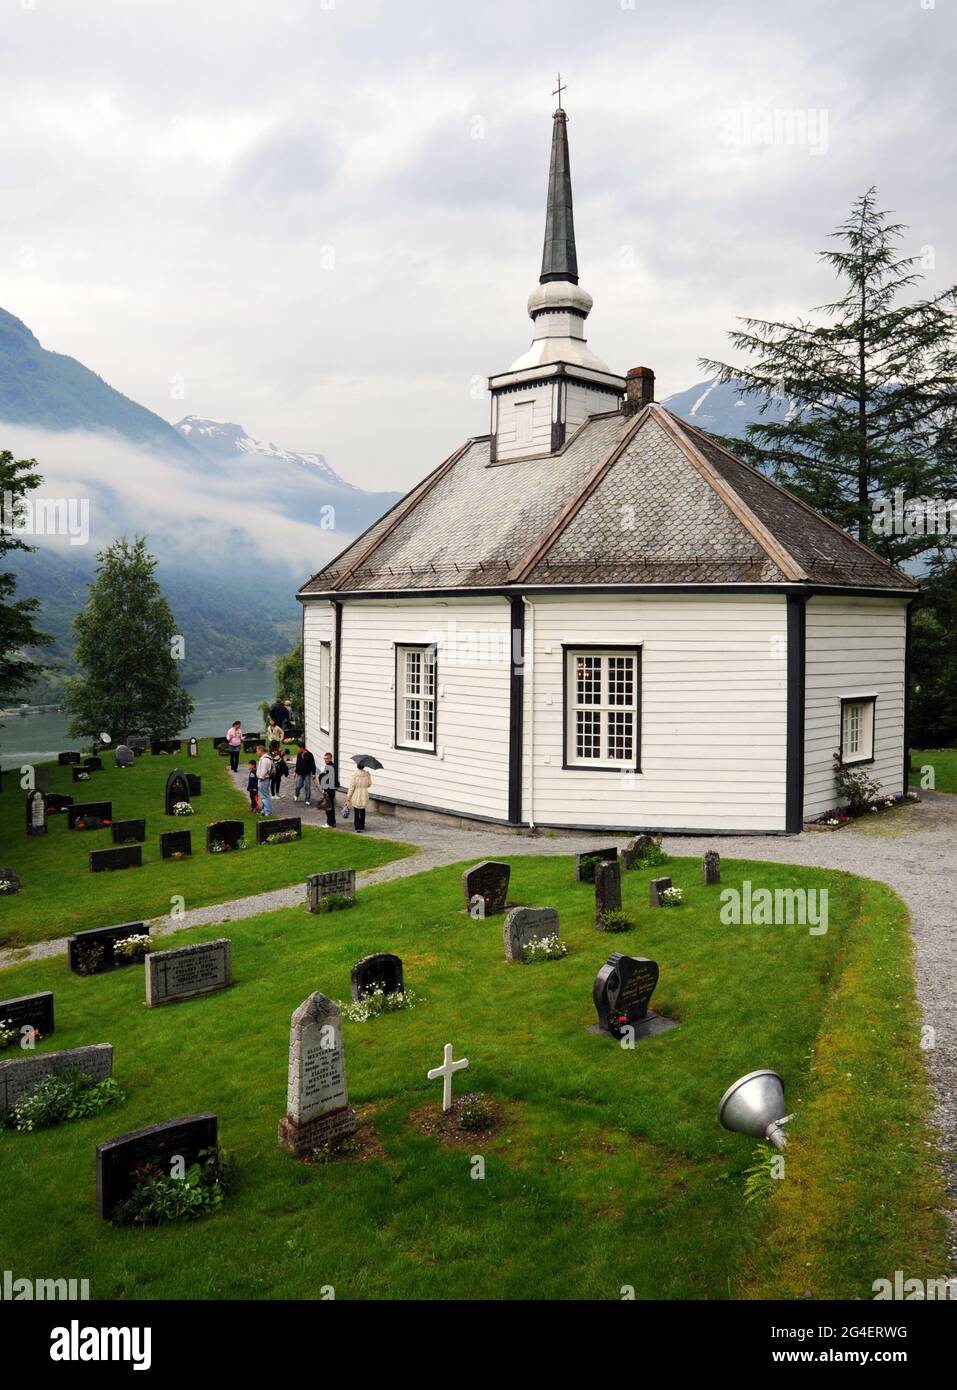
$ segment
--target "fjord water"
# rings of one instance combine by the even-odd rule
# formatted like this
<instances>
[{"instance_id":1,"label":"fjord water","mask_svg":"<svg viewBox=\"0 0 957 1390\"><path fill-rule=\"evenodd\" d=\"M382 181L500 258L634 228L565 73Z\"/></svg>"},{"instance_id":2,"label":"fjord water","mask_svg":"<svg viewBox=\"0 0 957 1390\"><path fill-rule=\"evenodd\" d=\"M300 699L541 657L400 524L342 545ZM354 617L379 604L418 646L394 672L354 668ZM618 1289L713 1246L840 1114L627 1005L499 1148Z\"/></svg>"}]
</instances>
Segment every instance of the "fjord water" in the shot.
<instances>
[{"instance_id":1,"label":"fjord water","mask_svg":"<svg viewBox=\"0 0 957 1390\"><path fill-rule=\"evenodd\" d=\"M192 720L181 736L205 737L222 734L235 718L242 719L244 727L259 729L262 725L262 716L258 707L262 699L272 699L274 680L271 668L265 666L251 670L220 673L209 676L187 687L195 707ZM5 716L0 721L0 767L5 768L52 759L61 751L82 746L88 741L71 737L67 731L67 716L58 712Z\"/></svg>"}]
</instances>

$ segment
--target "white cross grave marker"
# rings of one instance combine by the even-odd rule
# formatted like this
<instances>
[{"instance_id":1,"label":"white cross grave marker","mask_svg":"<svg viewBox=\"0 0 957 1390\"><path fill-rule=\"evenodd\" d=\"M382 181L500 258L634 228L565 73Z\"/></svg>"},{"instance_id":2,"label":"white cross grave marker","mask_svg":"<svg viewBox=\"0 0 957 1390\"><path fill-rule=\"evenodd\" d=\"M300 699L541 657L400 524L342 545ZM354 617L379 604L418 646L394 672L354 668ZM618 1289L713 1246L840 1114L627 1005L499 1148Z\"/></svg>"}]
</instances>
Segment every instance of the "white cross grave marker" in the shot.
<instances>
[{"instance_id":1,"label":"white cross grave marker","mask_svg":"<svg viewBox=\"0 0 957 1390\"><path fill-rule=\"evenodd\" d=\"M466 1068L470 1065L468 1059L464 1058L457 1061L452 1060L453 1049L452 1044L448 1043L444 1046L443 1062L441 1066L431 1069L427 1073L428 1080L443 1077L443 1111L449 1110L452 1103L452 1078L455 1072Z\"/></svg>"}]
</instances>

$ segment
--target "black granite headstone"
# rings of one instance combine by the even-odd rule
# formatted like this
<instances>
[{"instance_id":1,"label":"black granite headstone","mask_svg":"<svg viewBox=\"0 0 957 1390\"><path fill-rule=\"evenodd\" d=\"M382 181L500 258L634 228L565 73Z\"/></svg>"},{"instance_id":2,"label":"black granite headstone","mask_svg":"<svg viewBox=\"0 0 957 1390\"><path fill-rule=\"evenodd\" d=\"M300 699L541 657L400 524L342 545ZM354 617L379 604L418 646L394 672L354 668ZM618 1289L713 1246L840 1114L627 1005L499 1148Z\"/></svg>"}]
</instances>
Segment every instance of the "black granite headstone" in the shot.
<instances>
[{"instance_id":1,"label":"black granite headstone","mask_svg":"<svg viewBox=\"0 0 957 1390\"><path fill-rule=\"evenodd\" d=\"M135 755L144 753L150 746L150 740L142 736L130 736L128 740L128 745L133 751Z\"/></svg>"},{"instance_id":2,"label":"black granite headstone","mask_svg":"<svg viewBox=\"0 0 957 1390\"><path fill-rule=\"evenodd\" d=\"M67 808L68 822L68 830L100 828L112 822L112 803L107 801L91 803L75 803ZM88 824L91 820L101 823L96 826Z\"/></svg>"},{"instance_id":3,"label":"black granite headstone","mask_svg":"<svg viewBox=\"0 0 957 1390\"><path fill-rule=\"evenodd\" d=\"M600 862L608 862L617 861L618 857L617 847L606 847L589 850L576 855L576 880L580 882L594 882L595 876L595 865Z\"/></svg>"},{"instance_id":4,"label":"black granite headstone","mask_svg":"<svg viewBox=\"0 0 957 1390\"><path fill-rule=\"evenodd\" d=\"M137 1182L137 1175L146 1166L154 1166L164 1178L172 1175L174 1163L181 1159L184 1169L188 1169L204 1150L216 1147L218 1142L217 1117L207 1111L123 1134L96 1146L96 1195L98 1216L108 1220L118 1204L129 1198Z\"/></svg>"},{"instance_id":5,"label":"black granite headstone","mask_svg":"<svg viewBox=\"0 0 957 1390\"><path fill-rule=\"evenodd\" d=\"M146 818L114 820L111 825L111 832L113 845L120 845L131 843L143 842L146 837Z\"/></svg>"},{"instance_id":6,"label":"black granite headstone","mask_svg":"<svg viewBox=\"0 0 957 1390\"><path fill-rule=\"evenodd\" d=\"M202 781L201 776L187 772L186 777L190 797L202 795Z\"/></svg>"},{"instance_id":7,"label":"black granite headstone","mask_svg":"<svg viewBox=\"0 0 957 1390\"><path fill-rule=\"evenodd\" d=\"M298 840L302 838L301 825L301 817L290 817L258 820L256 824L256 845L262 845L267 843L270 836L275 834L293 832Z\"/></svg>"},{"instance_id":8,"label":"black granite headstone","mask_svg":"<svg viewBox=\"0 0 957 1390\"><path fill-rule=\"evenodd\" d=\"M617 861L599 861L595 866L595 895L596 927L602 928L602 917L605 912L620 912L622 908L621 881L621 867Z\"/></svg>"},{"instance_id":9,"label":"black granite headstone","mask_svg":"<svg viewBox=\"0 0 957 1390\"><path fill-rule=\"evenodd\" d=\"M483 901L485 916L504 911L506 905L510 876L510 865L504 862L494 861L483 861L463 872L462 880L466 908L472 911L473 899L477 897Z\"/></svg>"},{"instance_id":10,"label":"black granite headstone","mask_svg":"<svg viewBox=\"0 0 957 1390\"><path fill-rule=\"evenodd\" d=\"M90 851L89 856L89 864L91 872L100 872L117 870L135 867L142 867L142 846L138 844L128 844L105 849Z\"/></svg>"},{"instance_id":11,"label":"black granite headstone","mask_svg":"<svg viewBox=\"0 0 957 1390\"><path fill-rule=\"evenodd\" d=\"M52 793L47 793L45 798L48 815L63 813L74 804L74 799L71 795Z\"/></svg>"},{"instance_id":12,"label":"black granite headstone","mask_svg":"<svg viewBox=\"0 0 957 1390\"><path fill-rule=\"evenodd\" d=\"M623 955L616 952L609 955L606 963L599 971L594 983L593 998L598 1015L598 1030L620 1039L623 1027L638 1025L647 1018L649 1002L658 982L660 968L654 960Z\"/></svg>"},{"instance_id":13,"label":"black granite headstone","mask_svg":"<svg viewBox=\"0 0 957 1390\"><path fill-rule=\"evenodd\" d=\"M68 961L70 970L79 974L105 973L131 963L122 957L115 957L113 948L116 942L135 935L149 935L149 928L144 922L138 921L80 932L68 938ZM94 962L91 953L102 950L102 957ZM85 963L90 967L85 970L80 968Z\"/></svg>"},{"instance_id":14,"label":"black granite headstone","mask_svg":"<svg viewBox=\"0 0 957 1390\"><path fill-rule=\"evenodd\" d=\"M404 993L404 982L402 961L397 955L386 953L376 953L363 958L354 965L351 972L351 988L353 1001L358 1001L365 994L381 989L385 994Z\"/></svg>"},{"instance_id":15,"label":"black granite headstone","mask_svg":"<svg viewBox=\"0 0 957 1390\"><path fill-rule=\"evenodd\" d=\"M82 764L84 769L91 772L103 770L102 758L97 755L86 758Z\"/></svg>"},{"instance_id":16,"label":"black granite headstone","mask_svg":"<svg viewBox=\"0 0 957 1390\"><path fill-rule=\"evenodd\" d=\"M52 991L45 991L0 1001L0 1023L12 1027L18 1032L25 1028L35 1029L35 1040L48 1037L54 1032L54 997Z\"/></svg>"},{"instance_id":17,"label":"black granite headstone","mask_svg":"<svg viewBox=\"0 0 957 1390\"><path fill-rule=\"evenodd\" d=\"M81 755L79 751L70 751L66 752L62 752L58 754L58 765L67 765L79 763L81 760Z\"/></svg>"},{"instance_id":18,"label":"black granite headstone","mask_svg":"<svg viewBox=\"0 0 957 1390\"><path fill-rule=\"evenodd\" d=\"M191 832L188 830L163 832L160 835L160 847L161 859L165 860L170 859L177 855L191 856Z\"/></svg>"},{"instance_id":19,"label":"black granite headstone","mask_svg":"<svg viewBox=\"0 0 957 1390\"><path fill-rule=\"evenodd\" d=\"M42 836L47 834L47 808L44 793L40 790L36 789L28 793L25 806L26 820L26 833L28 837Z\"/></svg>"},{"instance_id":20,"label":"black granite headstone","mask_svg":"<svg viewBox=\"0 0 957 1390\"><path fill-rule=\"evenodd\" d=\"M243 821L237 820L223 820L206 825L206 848L208 852L216 852L211 849L212 844L220 844L228 850L235 850L245 835L245 826Z\"/></svg>"},{"instance_id":21,"label":"black granite headstone","mask_svg":"<svg viewBox=\"0 0 957 1390\"><path fill-rule=\"evenodd\" d=\"M91 770L82 765L74 765L71 770L72 776L72 783L79 784L87 783L92 781L93 774Z\"/></svg>"},{"instance_id":22,"label":"black granite headstone","mask_svg":"<svg viewBox=\"0 0 957 1390\"><path fill-rule=\"evenodd\" d=\"M720 883L720 854L714 850L705 851L702 860L702 882L706 885L714 885Z\"/></svg>"},{"instance_id":23,"label":"black granite headstone","mask_svg":"<svg viewBox=\"0 0 957 1390\"><path fill-rule=\"evenodd\" d=\"M672 887L672 881L670 877L661 877L651 880L649 887L649 899L651 907L656 908L661 907L661 894L668 889Z\"/></svg>"},{"instance_id":24,"label":"black granite headstone","mask_svg":"<svg viewBox=\"0 0 957 1390\"><path fill-rule=\"evenodd\" d=\"M183 772L176 768L171 771L167 779L165 790L165 815L174 815L174 805L180 803L188 803L190 799L190 793L187 778Z\"/></svg>"}]
</instances>

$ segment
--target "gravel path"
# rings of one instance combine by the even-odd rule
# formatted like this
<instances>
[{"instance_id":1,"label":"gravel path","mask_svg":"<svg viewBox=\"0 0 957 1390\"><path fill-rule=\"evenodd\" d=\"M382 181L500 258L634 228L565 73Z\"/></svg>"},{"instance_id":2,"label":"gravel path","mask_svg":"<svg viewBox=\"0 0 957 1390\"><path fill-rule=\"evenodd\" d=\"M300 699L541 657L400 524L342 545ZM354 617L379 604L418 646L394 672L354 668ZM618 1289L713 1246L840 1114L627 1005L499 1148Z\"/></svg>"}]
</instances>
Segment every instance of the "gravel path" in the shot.
<instances>
[{"instance_id":1,"label":"gravel path","mask_svg":"<svg viewBox=\"0 0 957 1390\"><path fill-rule=\"evenodd\" d=\"M957 875L957 796L925 791L922 801L890 815L872 818L835 833L807 833L794 837L666 837L665 846L674 855L695 855L716 847L724 858L746 858L843 870L880 880L892 887L908 906L915 949L917 990L925 1025L934 1029L934 1044L925 1054L938 1102L936 1112L951 1199L951 1250L957 1259L957 923L953 904ZM358 874L362 887L401 878L457 861L575 853L590 844L625 844L627 837L572 832L514 835L478 825L468 830L445 822L371 816L367 835L416 845L416 854ZM149 922L153 935L165 935L194 926L228 922L305 902L305 884L188 911L176 920L164 916ZM0 966L63 954L67 943L63 938L0 953ZM279 799L274 815L301 815L305 825L323 826L326 817L286 796ZM336 830L316 829L307 833L353 835L350 823L339 822ZM236 785L245 786L242 773Z\"/></svg>"}]
</instances>

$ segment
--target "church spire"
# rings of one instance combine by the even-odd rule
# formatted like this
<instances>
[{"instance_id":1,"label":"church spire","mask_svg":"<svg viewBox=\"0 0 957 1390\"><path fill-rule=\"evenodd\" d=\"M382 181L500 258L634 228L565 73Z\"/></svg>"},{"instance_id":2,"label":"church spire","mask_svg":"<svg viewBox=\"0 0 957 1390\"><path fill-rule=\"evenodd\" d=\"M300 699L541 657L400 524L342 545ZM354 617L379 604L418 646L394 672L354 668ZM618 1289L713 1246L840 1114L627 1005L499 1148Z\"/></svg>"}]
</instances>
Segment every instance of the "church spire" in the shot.
<instances>
[{"instance_id":1,"label":"church spire","mask_svg":"<svg viewBox=\"0 0 957 1390\"><path fill-rule=\"evenodd\" d=\"M553 125L544 244L540 284L558 281L578 283L578 270L574 228L573 209L567 130L567 115L561 105L561 93L564 88L559 75L557 91L559 104L553 115Z\"/></svg>"}]
</instances>

